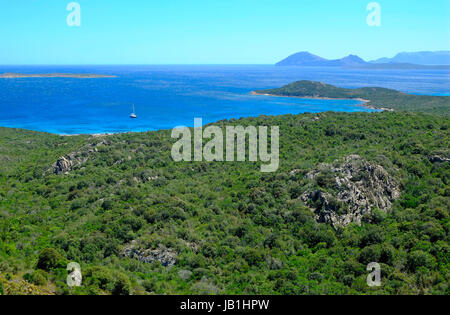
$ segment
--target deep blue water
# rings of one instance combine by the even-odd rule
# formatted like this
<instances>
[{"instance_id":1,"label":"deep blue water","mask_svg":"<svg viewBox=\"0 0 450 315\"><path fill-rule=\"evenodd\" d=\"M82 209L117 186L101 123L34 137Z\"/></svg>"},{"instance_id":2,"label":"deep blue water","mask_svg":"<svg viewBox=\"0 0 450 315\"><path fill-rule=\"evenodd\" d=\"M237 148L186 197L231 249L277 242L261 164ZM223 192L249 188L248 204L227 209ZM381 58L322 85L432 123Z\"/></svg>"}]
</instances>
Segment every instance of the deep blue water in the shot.
<instances>
[{"instance_id":1,"label":"deep blue water","mask_svg":"<svg viewBox=\"0 0 450 315\"><path fill-rule=\"evenodd\" d=\"M368 110L360 106L360 102L349 100L311 100L291 98L280 98L248 95L251 90L278 87L297 80L314 80L349 88L368 86L378 86L397 89L409 93L443 95L450 95L450 84L448 71L442 70L357 70L326 68L291 68L268 66L78 66L0 66L0 72L39 73L61 72L68 73L92 73L117 75L117 78L84 79L42 78L0 79L0 126L22 128L60 134L105 133L167 129L182 125L192 126L194 117L201 117L205 123L226 119L264 115L296 114L306 112L340 111L351 112ZM138 117L135 121L129 118L134 103Z\"/></svg>"}]
</instances>

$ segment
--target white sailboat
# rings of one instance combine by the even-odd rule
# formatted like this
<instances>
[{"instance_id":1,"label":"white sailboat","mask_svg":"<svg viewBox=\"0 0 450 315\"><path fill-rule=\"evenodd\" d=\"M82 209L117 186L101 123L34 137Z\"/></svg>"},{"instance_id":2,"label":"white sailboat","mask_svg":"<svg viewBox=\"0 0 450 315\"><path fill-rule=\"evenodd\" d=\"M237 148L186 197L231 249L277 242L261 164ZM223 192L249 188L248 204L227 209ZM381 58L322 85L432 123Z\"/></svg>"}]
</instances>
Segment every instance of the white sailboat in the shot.
<instances>
[{"instance_id":1,"label":"white sailboat","mask_svg":"<svg viewBox=\"0 0 450 315\"><path fill-rule=\"evenodd\" d=\"M137 116L135 113L134 103L133 105L133 111L130 116L130 118L135 119L137 118Z\"/></svg>"}]
</instances>

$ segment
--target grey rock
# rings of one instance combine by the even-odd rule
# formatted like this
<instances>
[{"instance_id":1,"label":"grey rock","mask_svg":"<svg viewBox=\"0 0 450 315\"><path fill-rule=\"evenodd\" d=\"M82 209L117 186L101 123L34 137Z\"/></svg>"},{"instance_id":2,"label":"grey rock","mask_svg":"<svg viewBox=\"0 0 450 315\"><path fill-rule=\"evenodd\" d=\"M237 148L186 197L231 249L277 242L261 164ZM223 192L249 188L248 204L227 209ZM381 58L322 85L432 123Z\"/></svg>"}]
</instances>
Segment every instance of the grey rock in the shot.
<instances>
[{"instance_id":1,"label":"grey rock","mask_svg":"<svg viewBox=\"0 0 450 315\"><path fill-rule=\"evenodd\" d=\"M300 198L314 210L318 221L331 224L336 228L349 225L351 223L361 224L364 216L372 214L374 209L377 208L385 212L389 211L392 207L392 203L400 197L400 189L398 184L393 177L389 175L385 169L379 165L374 165L368 162L357 155L352 155L345 158L344 162L340 165L334 166L327 164L322 165L320 169L311 172L306 175L306 178L314 182L324 172L331 172L333 186L330 190L316 189L308 189Z\"/></svg>"},{"instance_id":2,"label":"grey rock","mask_svg":"<svg viewBox=\"0 0 450 315\"><path fill-rule=\"evenodd\" d=\"M66 173L70 171L72 166L72 162L67 159L68 158L62 157L60 158L59 158L54 167L54 170L55 174Z\"/></svg>"},{"instance_id":3,"label":"grey rock","mask_svg":"<svg viewBox=\"0 0 450 315\"><path fill-rule=\"evenodd\" d=\"M92 143L87 145L83 147L79 150L71 153L58 159L57 162L52 165L52 169L54 173L58 175L61 174L66 174L70 173L74 169L80 167L87 162L90 156L98 152L98 147L104 145L110 145L110 142L105 140L101 140L98 142Z\"/></svg>"},{"instance_id":4,"label":"grey rock","mask_svg":"<svg viewBox=\"0 0 450 315\"><path fill-rule=\"evenodd\" d=\"M297 169L295 169L291 171L290 174L292 176L293 176L301 172L301 170Z\"/></svg>"},{"instance_id":5,"label":"grey rock","mask_svg":"<svg viewBox=\"0 0 450 315\"><path fill-rule=\"evenodd\" d=\"M196 294L205 295L216 295L220 293L220 289L211 281L206 277L204 275L201 280L194 285L193 284L192 289Z\"/></svg>"},{"instance_id":6,"label":"grey rock","mask_svg":"<svg viewBox=\"0 0 450 315\"><path fill-rule=\"evenodd\" d=\"M180 270L178 273L179 277L184 280L186 281L187 280L191 277L193 273L191 272L193 271L185 270Z\"/></svg>"},{"instance_id":7,"label":"grey rock","mask_svg":"<svg viewBox=\"0 0 450 315\"><path fill-rule=\"evenodd\" d=\"M431 156L429 159L431 163L442 163L446 162L446 163L450 162L450 158L446 157L438 156L440 155L434 155L436 156Z\"/></svg>"},{"instance_id":8,"label":"grey rock","mask_svg":"<svg viewBox=\"0 0 450 315\"><path fill-rule=\"evenodd\" d=\"M123 256L131 258L136 259L144 263L152 263L158 260L163 266L168 267L175 265L176 261L177 254L173 250L162 247L155 249L140 249L136 244L136 242L132 242L129 246L125 247L123 252Z\"/></svg>"}]
</instances>

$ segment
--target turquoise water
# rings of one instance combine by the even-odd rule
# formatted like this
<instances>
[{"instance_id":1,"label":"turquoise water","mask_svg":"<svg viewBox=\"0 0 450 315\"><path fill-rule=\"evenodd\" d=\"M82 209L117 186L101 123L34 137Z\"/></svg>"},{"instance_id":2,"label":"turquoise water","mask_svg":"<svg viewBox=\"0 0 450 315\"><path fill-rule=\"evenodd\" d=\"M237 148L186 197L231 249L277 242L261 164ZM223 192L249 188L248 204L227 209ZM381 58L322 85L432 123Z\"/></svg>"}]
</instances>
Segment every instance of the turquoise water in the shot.
<instances>
[{"instance_id":1,"label":"turquoise water","mask_svg":"<svg viewBox=\"0 0 450 315\"><path fill-rule=\"evenodd\" d=\"M346 112L371 111L360 106L360 102L352 100L320 100L255 96L249 94L252 90L277 87L298 80L315 80L346 87L379 86L394 88L405 92L425 94L446 94L450 92L448 74L443 71L366 71L319 68L288 68L268 66L146 66L26 67L0 66L0 72L41 73L61 72L66 73L86 73L115 74L118 78L83 79L61 78L38 78L0 79L0 126L22 128L60 134L107 133L169 129L179 125L192 126L195 117L203 118L204 124L224 119L270 115L295 114L307 112L342 111ZM133 120L129 118L132 108L134 103L138 119Z\"/></svg>"}]
</instances>

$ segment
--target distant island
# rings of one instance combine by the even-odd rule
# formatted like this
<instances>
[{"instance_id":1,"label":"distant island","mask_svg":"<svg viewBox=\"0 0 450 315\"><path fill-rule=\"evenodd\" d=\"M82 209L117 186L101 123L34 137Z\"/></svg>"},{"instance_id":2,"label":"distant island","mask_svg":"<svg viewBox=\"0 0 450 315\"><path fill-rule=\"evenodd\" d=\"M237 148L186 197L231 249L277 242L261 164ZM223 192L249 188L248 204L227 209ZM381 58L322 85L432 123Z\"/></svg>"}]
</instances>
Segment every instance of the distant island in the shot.
<instances>
[{"instance_id":1,"label":"distant island","mask_svg":"<svg viewBox=\"0 0 450 315\"><path fill-rule=\"evenodd\" d=\"M315 67L340 67L351 68L374 69L450 69L450 52L429 52L407 53L402 53L393 58L384 58L373 61L367 62L358 56L352 55L339 59L329 60L305 51L291 55L275 65L278 66L292 66Z\"/></svg>"},{"instance_id":2,"label":"distant island","mask_svg":"<svg viewBox=\"0 0 450 315\"><path fill-rule=\"evenodd\" d=\"M300 52L290 56L283 60L277 63L276 66L312 66L333 67L354 66L358 65L362 65L366 63L363 59L355 55L350 55L341 59L331 60L326 59L308 52Z\"/></svg>"},{"instance_id":3,"label":"distant island","mask_svg":"<svg viewBox=\"0 0 450 315\"><path fill-rule=\"evenodd\" d=\"M450 65L450 51L437 51L433 52L429 51L423 51L421 52L403 52L398 54L392 58L382 58L369 62L372 63L388 63L390 64L395 63L400 64L405 63L421 65Z\"/></svg>"},{"instance_id":4,"label":"distant island","mask_svg":"<svg viewBox=\"0 0 450 315\"><path fill-rule=\"evenodd\" d=\"M117 77L113 75L88 74L71 74L61 73L39 74L30 74L10 73L2 73L4 74L0 74L0 78L113 78Z\"/></svg>"},{"instance_id":5,"label":"distant island","mask_svg":"<svg viewBox=\"0 0 450 315\"><path fill-rule=\"evenodd\" d=\"M310 81L303 80L295 82L282 87L274 89L258 90L251 92L254 95L260 95L324 99L354 99L363 101L364 105L373 109L392 110L405 110L421 112L437 113L446 115L450 115L450 96L435 96L407 94L391 89L376 87L370 87L354 89L341 88L320 82Z\"/></svg>"},{"instance_id":6,"label":"distant island","mask_svg":"<svg viewBox=\"0 0 450 315\"><path fill-rule=\"evenodd\" d=\"M369 69L390 70L390 69L395 70L450 70L450 65L425 65L406 63L368 63L360 65L354 66L349 66L349 68Z\"/></svg>"}]
</instances>

